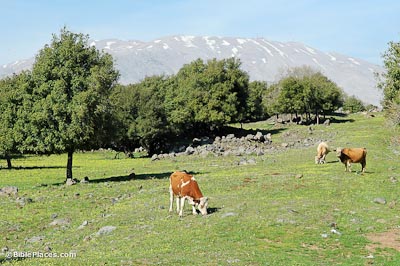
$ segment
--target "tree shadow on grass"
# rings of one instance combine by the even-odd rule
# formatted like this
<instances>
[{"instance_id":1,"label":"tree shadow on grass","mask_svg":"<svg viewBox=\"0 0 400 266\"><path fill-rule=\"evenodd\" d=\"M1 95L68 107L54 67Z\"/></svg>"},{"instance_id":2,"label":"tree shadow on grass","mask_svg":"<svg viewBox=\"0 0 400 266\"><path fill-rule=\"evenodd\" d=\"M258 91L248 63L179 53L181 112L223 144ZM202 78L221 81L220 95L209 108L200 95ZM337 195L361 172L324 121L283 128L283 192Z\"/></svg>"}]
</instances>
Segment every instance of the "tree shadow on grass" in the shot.
<instances>
[{"instance_id":1,"label":"tree shadow on grass","mask_svg":"<svg viewBox=\"0 0 400 266\"><path fill-rule=\"evenodd\" d=\"M132 174L121 176L114 176L105 178L95 179L90 180L89 183L113 182L118 182L134 180L142 180L163 179L168 179L172 173L173 172L165 172L163 173L139 174L137 176L136 174ZM200 172L188 171L183 170L181 171L186 172L189 174L194 175L201 174Z\"/></svg>"},{"instance_id":2,"label":"tree shadow on grass","mask_svg":"<svg viewBox=\"0 0 400 266\"><path fill-rule=\"evenodd\" d=\"M118 182L134 180L142 180L161 179L168 179L171 174L171 172L164 172L166 173L146 174L137 174L139 175L132 174L121 176L115 176L104 178L96 179L92 179L88 182L90 183L94 183L111 182Z\"/></svg>"},{"instance_id":3,"label":"tree shadow on grass","mask_svg":"<svg viewBox=\"0 0 400 266\"><path fill-rule=\"evenodd\" d=\"M140 174L136 175L136 174L123 175L119 176L114 176L103 178L98 178L90 179L88 183L94 183L115 182L121 182L135 180L143 180L164 179L169 179L169 178L172 173L173 172L163 172L165 173L160 173ZM182 170L192 175L201 174L203 174L200 172L188 171ZM65 183L66 182L62 182L58 183L56 183L50 184L54 186L64 185ZM76 179L74 180L78 183L81 181Z\"/></svg>"},{"instance_id":4,"label":"tree shadow on grass","mask_svg":"<svg viewBox=\"0 0 400 266\"><path fill-rule=\"evenodd\" d=\"M2 170L25 170L48 169L60 169L67 168L64 166L14 166L11 168L0 168ZM76 167L75 167L73 168L78 168Z\"/></svg>"}]
</instances>

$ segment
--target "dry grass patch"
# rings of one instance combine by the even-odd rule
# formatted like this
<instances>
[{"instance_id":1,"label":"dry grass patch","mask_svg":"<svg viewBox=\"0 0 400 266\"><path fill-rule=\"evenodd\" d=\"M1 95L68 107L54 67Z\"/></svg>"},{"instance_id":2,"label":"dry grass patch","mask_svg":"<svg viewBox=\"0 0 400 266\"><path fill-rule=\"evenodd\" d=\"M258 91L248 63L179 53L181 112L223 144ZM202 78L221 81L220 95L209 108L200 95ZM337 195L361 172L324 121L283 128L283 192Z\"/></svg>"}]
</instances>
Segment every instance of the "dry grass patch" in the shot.
<instances>
[{"instance_id":1,"label":"dry grass patch","mask_svg":"<svg viewBox=\"0 0 400 266\"><path fill-rule=\"evenodd\" d=\"M366 235L367 239L374 242L368 245L367 245L366 249L371 252L375 252L377 248L389 248L397 250L395 251L400 251L400 229L398 228L396 229L392 229L386 232L378 233L370 233Z\"/></svg>"}]
</instances>

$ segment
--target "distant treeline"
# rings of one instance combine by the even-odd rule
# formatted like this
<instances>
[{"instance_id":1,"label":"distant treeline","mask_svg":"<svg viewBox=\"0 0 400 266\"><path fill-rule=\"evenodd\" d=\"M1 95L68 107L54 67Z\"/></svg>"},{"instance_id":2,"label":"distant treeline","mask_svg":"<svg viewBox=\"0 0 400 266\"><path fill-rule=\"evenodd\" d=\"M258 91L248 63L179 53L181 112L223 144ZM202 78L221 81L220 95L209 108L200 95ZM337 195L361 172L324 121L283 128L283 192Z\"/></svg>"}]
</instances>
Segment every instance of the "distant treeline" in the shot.
<instances>
[{"instance_id":1,"label":"distant treeline","mask_svg":"<svg viewBox=\"0 0 400 266\"><path fill-rule=\"evenodd\" d=\"M165 151L169 143L181 137L204 135L218 130L231 123L261 120L280 113L289 113L309 119L334 111L341 107L357 111L364 109L363 103L353 97L347 97L339 87L325 76L306 67L299 68L291 71L277 83L269 86L266 82L249 80L249 75L240 68L241 62L234 58L219 60L213 59L206 62L200 59L183 66L176 75L148 77L136 84L126 85L118 84L119 73L114 66L112 57L89 45L89 36L72 33L63 27L59 36L54 35L50 45L46 45L37 55L32 71L26 71L0 80L0 154L7 159L11 168L11 155L27 153L48 154L68 152L67 178L72 178L72 158L74 151L104 147L111 147L115 149L130 150L140 145L146 148L150 154Z\"/></svg>"}]
</instances>

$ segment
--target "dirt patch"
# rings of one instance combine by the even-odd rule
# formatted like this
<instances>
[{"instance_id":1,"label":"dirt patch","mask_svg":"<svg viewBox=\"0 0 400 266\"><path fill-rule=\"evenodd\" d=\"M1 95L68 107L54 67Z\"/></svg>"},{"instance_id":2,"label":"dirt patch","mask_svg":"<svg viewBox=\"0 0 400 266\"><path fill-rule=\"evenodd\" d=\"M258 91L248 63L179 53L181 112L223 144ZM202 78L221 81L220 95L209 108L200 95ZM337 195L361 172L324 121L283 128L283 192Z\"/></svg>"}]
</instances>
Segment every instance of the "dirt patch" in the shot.
<instances>
[{"instance_id":1,"label":"dirt patch","mask_svg":"<svg viewBox=\"0 0 400 266\"><path fill-rule=\"evenodd\" d=\"M374 253L377 248L391 248L400 251L400 229L393 229L391 230L386 232L380 233L371 233L366 235L366 237L374 243L372 243L366 246L367 250Z\"/></svg>"}]
</instances>

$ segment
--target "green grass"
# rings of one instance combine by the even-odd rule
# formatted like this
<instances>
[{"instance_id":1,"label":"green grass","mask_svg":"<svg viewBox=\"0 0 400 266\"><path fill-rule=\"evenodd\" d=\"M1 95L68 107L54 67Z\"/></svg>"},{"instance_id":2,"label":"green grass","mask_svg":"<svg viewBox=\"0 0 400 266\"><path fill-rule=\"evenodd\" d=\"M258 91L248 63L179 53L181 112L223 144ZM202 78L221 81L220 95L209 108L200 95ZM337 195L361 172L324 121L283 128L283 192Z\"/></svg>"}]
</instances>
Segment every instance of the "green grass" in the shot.
<instances>
[{"instance_id":1,"label":"green grass","mask_svg":"<svg viewBox=\"0 0 400 266\"><path fill-rule=\"evenodd\" d=\"M178 157L156 161L147 158L129 159L114 159L115 152L97 152L75 153L74 158L73 176L80 179L86 176L93 182L66 187L63 183L65 176L66 155L54 155L45 157L29 156L13 160L15 170L0 169L0 188L11 184L19 188L19 197L30 198L34 201L21 207L13 197L0 197L0 248L8 247L10 251L29 252L46 252L49 246L54 253L76 253L76 258L33 258L5 260L4 255L0 255L0 264L9 265L267 265L400 265L400 253L394 249L382 247L372 252L366 248L372 242L366 238L367 233L384 232L399 226L399 184L390 181L390 176L400 180L398 146L392 146L389 140L398 133L385 127L383 116L379 114L372 118L360 114L338 119L340 123L335 123L330 126L315 126L311 135L307 126L286 126L273 135L273 142L295 142L299 139L328 140L332 146L360 146L368 149L366 174L360 175L360 164L353 165L353 173L345 173L343 164L338 162L333 153L328 154L326 165L314 165L316 145L304 146L268 153L262 156L249 156L258 162L254 165L238 165L239 157ZM210 200L209 206L213 212L207 216L193 216L187 203L182 220L175 214L168 214L168 177L172 171L182 169L194 172L202 191ZM276 130L270 125L259 123L246 124L244 128L251 129ZM108 225L117 227L111 234L98 236L96 232L102 227ZM373 199L382 196L389 202L396 202L394 206L375 204ZM69 219L68 225L50 226L56 215L58 219ZM329 225L336 222L341 235L333 234ZM132 171L138 176L133 180L124 180ZM42 237L41 241L32 243L28 240L36 236ZM82 229L77 229L85 220L89 224ZM375 258L366 258L371 252ZM294 178L301 173L303 178Z\"/></svg>"}]
</instances>

